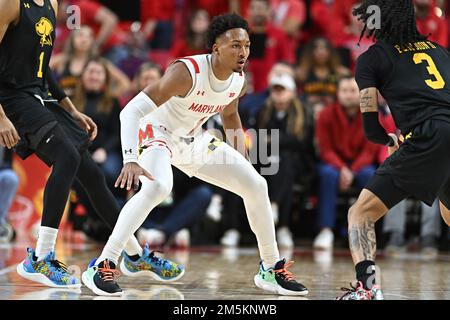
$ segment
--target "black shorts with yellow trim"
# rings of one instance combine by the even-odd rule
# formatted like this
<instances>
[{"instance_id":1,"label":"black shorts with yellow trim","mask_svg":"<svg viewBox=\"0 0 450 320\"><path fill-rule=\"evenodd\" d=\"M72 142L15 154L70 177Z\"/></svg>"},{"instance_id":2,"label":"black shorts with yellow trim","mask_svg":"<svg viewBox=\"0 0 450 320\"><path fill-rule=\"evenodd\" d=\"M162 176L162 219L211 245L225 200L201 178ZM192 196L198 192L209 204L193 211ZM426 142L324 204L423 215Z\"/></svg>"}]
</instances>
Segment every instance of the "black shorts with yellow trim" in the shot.
<instances>
[{"instance_id":1,"label":"black shorts with yellow trim","mask_svg":"<svg viewBox=\"0 0 450 320\"><path fill-rule=\"evenodd\" d=\"M412 196L430 206L437 197L450 209L450 119L446 121L432 118L425 121L414 129L410 135L406 135L404 142L397 151L388 158L377 170L375 174L368 183L366 188L375 194L389 209L408 196Z\"/></svg>"}]
</instances>

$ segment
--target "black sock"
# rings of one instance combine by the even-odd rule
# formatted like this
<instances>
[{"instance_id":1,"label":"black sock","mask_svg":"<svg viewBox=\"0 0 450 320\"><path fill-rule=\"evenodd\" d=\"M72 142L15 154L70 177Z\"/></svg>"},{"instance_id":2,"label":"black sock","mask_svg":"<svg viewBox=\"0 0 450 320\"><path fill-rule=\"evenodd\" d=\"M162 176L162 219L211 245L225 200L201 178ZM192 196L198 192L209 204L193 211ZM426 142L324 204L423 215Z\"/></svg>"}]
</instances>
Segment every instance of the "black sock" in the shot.
<instances>
[{"instance_id":1,"label":"black sock","mask_svg":"<svg viewBox=\"0 0 450 320\"><path fill-rule=\"evenodd\" d=\"M139 260L140 256L138 254L136 255L131 255L133 256L128 255L128 257L131 259L129 260L135 261Z\"/></svg>"},{"instance_id":2,"label":"black sock","mask_svg":"<svg viewBox=\"0 0 450 320\"><path fill-rule=\"evenodd\" d=\"M364 289L368 290L372 288L372 287L375 283L375 265L374 261L366 260L359 262L355 267L357 280L361 282L364 288Z\"/></svg>"}]
</instances>

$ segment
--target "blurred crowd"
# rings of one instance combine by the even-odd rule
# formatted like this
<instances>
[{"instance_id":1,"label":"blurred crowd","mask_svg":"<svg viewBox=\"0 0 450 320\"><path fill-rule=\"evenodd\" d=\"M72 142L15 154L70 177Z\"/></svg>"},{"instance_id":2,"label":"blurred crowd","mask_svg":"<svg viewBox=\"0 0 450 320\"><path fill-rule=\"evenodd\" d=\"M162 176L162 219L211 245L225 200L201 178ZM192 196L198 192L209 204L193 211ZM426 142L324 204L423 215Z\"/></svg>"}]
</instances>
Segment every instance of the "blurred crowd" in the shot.
<instances>
[{"instance_id":1,"label":"blurred crowd","mask_svg":"<svg viewBox=\"0 0 450 320\"><path fill-rule=\"evenodd\" d=\"M279 152L258 159L256 167L260 170L275 163L280 168L276 174L265 176L268 182L279 246L290 248L303 244L326 250L339 245L346 247L346 211L378 166L387 156L386 148L372 144L364 136L359 108L359 90L354 78L356 58L372 44L372 40L360 37L362 25L351 13L358 0L140 0L61 0L59 7L57 37L50 66L66 94L73 99L75 106L92 118L98 125L99 133L90 150L94 159L102 169L118 201L123 205L132 194L114 188L114 182L122 168L119 112L136 93L161 78L170 61L178 57L207 53L205 37L209 23L214 16L227 12L237 12L248 20L250 28L251 51L246 70L248 93L241 99L239 109L244 129L279 130ZM255 240L249 229L242 200L238 196L186 176L174 168L174 189L171 196L154 210L137 234L140 241L156 246L171 244L181 247L206 244L218 244L231 247L253 244ZM438 204L430 208L413 199L406 199L391 210L379 226L377 235L386 251L394 255L409 250L418 250L431 256L447 248L450 242L450 231L441 222ZM415 0L418 30L446 48L449 44L450 0ZM98 241L106 240L110 233L95 213L81 187L75 185L71 200L69 219L73 228ZM388 107L380 95L380 121L388 132L397 131ZM0 158L0 184L7 180L12 186L17 185L9 169L4 169ZM12 237L4 218L5 214L0 211L0 240ZM80 28L73 30L70 26L71 14L80 9ZM205 129L221 129L220 117L216 116L207 123ZM8 203L9 199L2 191L1 203ZM258 143L249 139L249 147L256 148ZM267 140L268 151L272 142Z\"/></svg>"}]
</instances>

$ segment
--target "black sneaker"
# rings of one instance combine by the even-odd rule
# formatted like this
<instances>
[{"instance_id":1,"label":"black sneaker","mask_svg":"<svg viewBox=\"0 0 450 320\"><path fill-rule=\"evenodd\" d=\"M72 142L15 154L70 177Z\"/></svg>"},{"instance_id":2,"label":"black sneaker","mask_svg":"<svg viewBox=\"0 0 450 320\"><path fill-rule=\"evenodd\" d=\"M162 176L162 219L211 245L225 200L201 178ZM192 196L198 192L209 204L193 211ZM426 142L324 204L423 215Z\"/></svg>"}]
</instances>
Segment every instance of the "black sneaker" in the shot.
<instances>
[{"instance_id":1,"label":"black sneaker","mask_svg":"<svg viewBox=\"0 0 450 320\"><path fill-rule=\"evenodd\" d=\"M103 261L96 265L96 259L91 261L91 262L87 270L83 272L82 277L83 283L97 295L106 296L121 296L123 292L122 290L115 280L115 278L119 276L119 272L116 268L115 264L107 259Z\"/></svg>"},{"instance_id":2,"label":"black sneaker","mask_svg":"<svg viewBox=\"0 0 450 320\"><path fill-rule=\"evenodd\" d=\"M293 274L287 269L295 262L291 261L287 263L285 259L284 259L277 262L274 268L269 268L268 270L264 270L262 262L260 264L260 268L258 274L254 278L255 285L260 288L264 290L276 293L281 295L302 296L308 294L308 289L303 285L295 280Z\"/></svg>"}]
</instances>

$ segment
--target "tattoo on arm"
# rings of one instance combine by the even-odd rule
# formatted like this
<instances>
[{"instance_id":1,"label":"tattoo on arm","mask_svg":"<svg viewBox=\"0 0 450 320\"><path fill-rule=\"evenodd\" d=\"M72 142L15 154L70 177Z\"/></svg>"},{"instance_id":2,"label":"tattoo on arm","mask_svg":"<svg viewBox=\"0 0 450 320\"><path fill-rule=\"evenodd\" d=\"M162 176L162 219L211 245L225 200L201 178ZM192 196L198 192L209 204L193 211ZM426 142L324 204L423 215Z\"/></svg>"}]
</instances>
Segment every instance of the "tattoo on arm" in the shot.
<instances>
[{"instance_id":1,"label":"tattoo on arm","mask_svg":"<svg viewBox=\"0 0 450 320\"><path fill-rule=\"evenodd\" d=\"M368 88L360 91L360 109L362 113L367 112L375 112L378 110L377 101L377 92L376 88Z\"/></svg>"},{"instance_id":2,"label":"tattoo on arm","mask_svg":"<svg viewBox=\"0 0 450 320\"><path fill-rule=\"evenodd\" d=\"M371 101L371 97L368 89L363 89L360 94L360 107L362 112L366 111L367 110L369 106Z\"/></svg>"}]
</instances>

